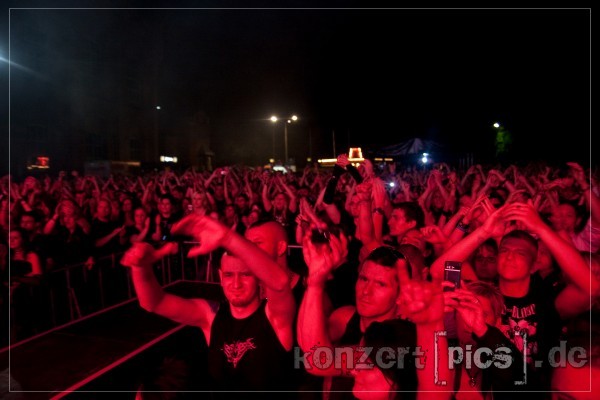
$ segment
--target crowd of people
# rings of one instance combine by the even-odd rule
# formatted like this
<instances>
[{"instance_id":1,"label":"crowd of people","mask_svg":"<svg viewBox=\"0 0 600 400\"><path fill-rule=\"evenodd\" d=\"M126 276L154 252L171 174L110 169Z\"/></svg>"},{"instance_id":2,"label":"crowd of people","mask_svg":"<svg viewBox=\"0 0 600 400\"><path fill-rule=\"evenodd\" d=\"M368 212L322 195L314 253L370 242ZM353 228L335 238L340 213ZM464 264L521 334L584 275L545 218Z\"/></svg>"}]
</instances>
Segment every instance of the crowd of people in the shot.
<instances>
[{"instance_id":1,"label":"crowd of people","mask_svg":"<svg viewBox=\"0 0 600 400\"><path fill-rule=\"evenodd\" d=\"M591 393L598 384L591 379L590 371L598 372L595 316L600 308L600 189L596 172L575 162L556 166L537 163L522 165L475 165L463 171L442 162L426 168L391 164L374 165L368 160L354 166L343 153L331 170L312 165L295 174L235 165L210 171L156 171L140 176L119 175L104 179L75 173L40 179L30 176L19 183L6 176L0 182L2 194L0 216L4 312L46 276L66 265L84 263L92 271L98 257L123 252L121 271L129 271L141 307L175 321L200 328L208 344L207 369L213 399L248 392L286 392L286 398L342 399L347 398L504 398L536 391L548 399L563 391L575 399ZM179 243L190 240L197 244L187 253L189 258L218 253L219 280L226 300L219 304L200 298L181 298L163 290L151 267L179 250ZM461 263L461 280L450 282L444 273L447 260ZM186 386L169 385L162 390L185 393ZM302 253L289 253L290 246L302 247ZM138 396L148 397L141 387Z\"/></svg>"}]
</instances>

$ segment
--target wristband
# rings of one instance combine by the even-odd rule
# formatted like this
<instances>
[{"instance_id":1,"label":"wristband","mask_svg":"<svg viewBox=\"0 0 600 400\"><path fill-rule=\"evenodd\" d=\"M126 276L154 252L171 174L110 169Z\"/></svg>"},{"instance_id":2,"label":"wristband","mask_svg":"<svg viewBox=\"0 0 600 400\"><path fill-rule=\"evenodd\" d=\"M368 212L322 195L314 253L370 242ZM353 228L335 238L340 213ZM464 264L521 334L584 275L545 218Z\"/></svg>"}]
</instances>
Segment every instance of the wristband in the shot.
<instances>
[{"instance_id":1,"label":"wristband","mask_svg":"<svg viewBox=\"0 0 600 400\"><path fill-rule=\"evenodd\" d=\"M468 233L469 231L469 224L463 224L462 222L458 222L457 226L456 224L456 229L457 229L465 233Z\"/></svg>"}]
</instances>

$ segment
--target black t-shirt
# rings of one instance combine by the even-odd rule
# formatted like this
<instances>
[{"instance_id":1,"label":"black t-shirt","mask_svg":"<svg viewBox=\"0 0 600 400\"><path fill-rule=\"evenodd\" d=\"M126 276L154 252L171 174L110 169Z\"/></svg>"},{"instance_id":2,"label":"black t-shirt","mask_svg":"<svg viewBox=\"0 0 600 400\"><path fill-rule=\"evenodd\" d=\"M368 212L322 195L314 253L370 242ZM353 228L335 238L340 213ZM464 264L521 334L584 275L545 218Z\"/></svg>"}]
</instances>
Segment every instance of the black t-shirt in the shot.
<instances>
[{"instance_id":1,"label":"black t-shirt","mask_svg":"<svg viewBox=\"0 0 600 400\"><path fill-rule=\"evenodd\" d=\"M248 317L243 319L237 319L232 316L228 303L221 303L212 325L208 356L209 360L209 372L213 389L219 391L294 391L293 380L294 375L293 352L285 349L279 340L265 313L266 299L256 311Z\"/></svg>"},{"instance_id":2,"label":"black t-shirt","mask_svg":"<svg viewBox=\"0 0 600 400\"><path fill-rule=\"evenodd\" d=\"M548 355L551 348L558 345L561 331L561 321L555 306L556 293L552 286L542 280L539 275L533 274L531 280L529 290L526 296L518 298L504 296L504 307L501 317L500 330L517 348L522 354L526 352L528 390L549 390L550 366L548 360Z\"/></svg>"}]
</instances>

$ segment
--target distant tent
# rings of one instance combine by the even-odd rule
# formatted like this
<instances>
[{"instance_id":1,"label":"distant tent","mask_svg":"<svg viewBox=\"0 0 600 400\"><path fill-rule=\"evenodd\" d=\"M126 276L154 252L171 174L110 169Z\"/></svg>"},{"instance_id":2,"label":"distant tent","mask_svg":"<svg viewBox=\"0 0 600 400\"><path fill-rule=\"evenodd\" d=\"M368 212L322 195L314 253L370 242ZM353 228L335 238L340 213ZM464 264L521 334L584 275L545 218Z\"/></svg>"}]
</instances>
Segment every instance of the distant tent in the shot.
<instances>
[{"instance_id":1,"label":"distant tent","mask_svg":"<svg viewBox=\"0 0 600 400\"><path fill-rule=\"evenodd\" d=\"M427 140L419 138L412 138L403 142L396 144L383 147L377 150L377 155L384 157L393 157L413 155L425 152L430 153L434 153L442 148L442 145L432 140Z\"/></svg>"}]
</instances>

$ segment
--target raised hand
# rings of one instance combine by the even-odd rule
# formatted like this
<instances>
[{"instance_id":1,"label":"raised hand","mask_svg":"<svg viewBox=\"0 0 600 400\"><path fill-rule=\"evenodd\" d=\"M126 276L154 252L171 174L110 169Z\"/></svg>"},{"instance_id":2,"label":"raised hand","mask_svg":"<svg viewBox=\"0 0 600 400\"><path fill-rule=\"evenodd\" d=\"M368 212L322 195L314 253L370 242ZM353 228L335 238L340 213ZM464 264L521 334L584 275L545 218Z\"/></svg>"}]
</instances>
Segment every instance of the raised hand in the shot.
<instances>
[{"instance_id":1,"label":"raised hand","mask_svg":"<svg viewBox=\"0 0 600 400\"><path fill-rule=\"evenodd\" d=\"M344 168L350 163L348 159L348 155L344 153L345 154L342 154L338 155L336 163L337 164L341 167Z\"/></svg>"},{"instance_id":2,"label":"raised hand","mask_svg":"<svg viewBox=\"0 0 600 400\"><path fill-rule=\"evenodd\" d=\"M347 239L341 234L339 238L334 235L330 235L329 242L316 244L311 241L309 232L303 238L303 245L302 249L305 262L309 269L307 280L307 284L312 285L323 286L327 280L331 279L333 271L345 262L348 253L347 244Z\"/></svg>"},{"instance_id":3,"label":"raised hand","mask_svg":"<svg viewBox=\"0 0 600 400\"><path fill-rule=\"evenodd\" d=\"M513 220L520 223L528 230L533 233L538 231L542 227L546 225L536 210L536 209L531 200L526 203L513 203L505 207L502 215L507 220Z\"/></svg>"},{"instance_id":4,"label":"raised hand","mask_svg":"<svg viewBox=\"0 0 600 400\"><path fill-rule=\"evenodd\" d=\"M497 209L496 210L487 197L482 201L481 206L487 215L487 217L484 222L481 228L491 237L500 237L504 235L506 231L507 226L506 221L504 217L504 210L510 205L505 205Z\"/></svg>"},{"instance_id":5,"label":"raised hand","mask_svg":"<svg viewBox=\"0 0 600 400\"><path fill-rule=\"evenodd\" d=\"M399 272L400 279L400 295L398 301L399 309L403 317L407 318L418 325L432 325L440 322L444 315L444 297L442 287L438 282L418 281L409 279L407 274ZM399 263L405 262L403 260L399 260Z\"/></svg>"},{"instance_id":6,"label":"raised hand","mask_svg":"<svg viewBox=\"0 0 600 400\"><path fill-rule=\"evenodd\" d=\"M437 225L430 225L420 228L420 232L422 233L425 240L430 243L435 244L442 244L446 242L447 238L442 231Z\"/></svg>"},{"instance_id":7,"label":"raised hand","mask_svg":"<svg viewBox=\"0 0 600 400\"><path fill-rule=\"evenodd\" d=\"M171 232L175 235L192 236L200 244L191 248L188 253L188 257L194 257L203 254L207 254L222 246L230 233L230 229L215 219L205 215L201 216L196 214L189 214L173 225Z\"/></svg>"},{"instance_id":8,"label":"raised hand","mask_svg":"<svg viewBox=\"0 0 600 400\"><path fill-rule=\"evenodd\" d=\"M487 329L483 307L480 301L475 294L468 290L456 288L454 291L448 291L444 292L444 301L446 309L455 309L461 317L467 331L474 333L481 338ZM446 282L450 285L454 285L451 282Z\"/></svg>"},{"instance_id":9,"label":"raised hand","mask_svg":"<svg viewBox=\"0 0 600 400\"><path fill-rule=\"evenodd\" d=\"M152 266L159 258L156 251L150 244L143 242L136 242L126 251L121 260L121 264L127 267L136 267L147 268Z\"/></svg>"}]
</instances>

